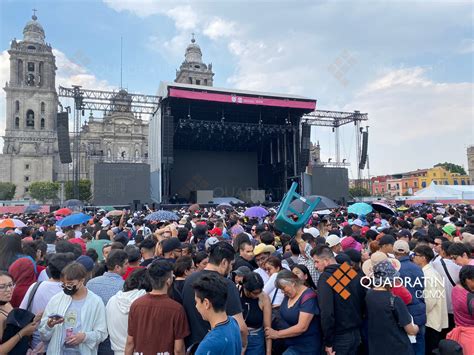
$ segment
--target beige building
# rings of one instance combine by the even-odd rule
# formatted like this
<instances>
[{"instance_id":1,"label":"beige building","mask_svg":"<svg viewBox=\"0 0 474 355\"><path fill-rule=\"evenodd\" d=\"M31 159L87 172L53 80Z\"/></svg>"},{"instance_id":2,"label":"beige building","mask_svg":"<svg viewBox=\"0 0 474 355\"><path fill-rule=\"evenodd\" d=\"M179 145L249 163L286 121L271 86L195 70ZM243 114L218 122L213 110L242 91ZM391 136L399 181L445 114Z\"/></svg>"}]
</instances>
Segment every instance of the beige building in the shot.
<instances>
[{"instance_id":1,"label":"beige building","mask_svg":"<svg viewBox=\"0 0 474 355\"><path fill-rule=\"evenodd\" d=\"M51 45L45 43L45 32L34 14L31 20L25 25L23 32L23 40L19 41L13 39L9 50L10 60L10 79L4 87L6 94L6 128L4 138L3 153L0 157L0 182L13 182L17 186L15 199L28 198L29 186L32 181L49 181L56 180L59 163L56 127L56 119L58 100L55 88L55 81L56 67Z\"/></svg>"},{"instance_id":2,"label":"beige building","mask_svg":"<svg viewBox=\"0 0 474 355\"><path fill-rule=\"evenodd\" d=\"M212 64L204 65L202 58L202 53L193 36L191 41L186 50L184 62L181 64L180 69L176 71L176 77L175 82L180 83L209 86L213 86L213 78L214 74L212 71Z\"/></svg>"},{"instance_id":3,"label":"beige building","mask_svg":"<svg viewBox=\"0 0 474 355\"><path fill-rule=\"evenodd\" d=\"M472 145L467 148L468 172L471 186L472 185L474 185L474 145Z\"/></svg>"}]
</instances>

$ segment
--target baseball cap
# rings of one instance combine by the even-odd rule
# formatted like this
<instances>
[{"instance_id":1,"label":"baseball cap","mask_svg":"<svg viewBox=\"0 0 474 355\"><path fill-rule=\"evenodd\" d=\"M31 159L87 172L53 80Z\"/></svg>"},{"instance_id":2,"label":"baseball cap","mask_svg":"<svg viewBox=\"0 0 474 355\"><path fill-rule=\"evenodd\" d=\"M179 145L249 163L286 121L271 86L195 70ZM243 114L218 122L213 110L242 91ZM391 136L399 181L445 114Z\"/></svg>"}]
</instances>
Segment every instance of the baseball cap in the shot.
<instances>
[{"instance_id":1,"label":"baseball cap","mask_svg":"<svg viewBox=\"0 0 474 355\"><path fill-rule=\"evenodd\" d=\"M244 276L246 274L251 272L251 269L249 267L245 266L241 266L232 272L238 276Z\"/></svg>"},{"instance_id":2,"label":"baseball cap","mask_svg":"<svg viewBox=\"0 0 474 355\"><path fill-rule=\"evenodd\" d=\"M395 242L396 241L394 237L393 236L388 234L381 237L378 242L379 242L379 246L381 246L391 244L393 245Z\"/></svg>"},{"instance_id":3,"label":"baseball cap","mask_svg":"<svg viewBox=\"0 0 474 355\"><path fill-rule=\"evenodd\" d=\"M303 231L304 233L308 233L312 235L315 238L319 236L320 234L319 230L318 229L314 227L309 227L311 228L304 228Z\"/></svg>"},{"instance_id":4,"label":"baseball cap","mask_svg":"<svg viewBox=\"0 0 474 355\"><path fill-rule=\"evenodd\" d=\"M330 248L339 244L340 244L341 241L339 237L333 234L326 237L326 243Z\"/></svg>"},{"instance_id":5,"label":"baseball cap","mask_svg":"<svg viewBox=\"0 0 474 355\"><path fill-rule=\"evenodd\" d=\"M208 232L209 235L213 235L222 236L222 230L220 228L216 227L215 227Z\"/></svg>"},{"instance_id":6,"label":"baseball cap","mask_svg":"<svg viewBox=\"0 0 474 355\"><path fill-rule=\"evenodd\" d=\"M410 231L406 229L402 229L398 231L397 236L400 237L406 237L411 238L411 236L412 236Z\"/></svg>"},{"instance_id":7,"label":"baseball cap","mask_svg":"<svg viewBox=\"0 0 474 355\"><path fill-rule=\"evenodd\" d=\"M85 269L89 272L92 271L94 267L94 263L92 259L88 256L84 255L82 255L75 260L86 268Z\"/></svg>"},{"instance_id":8,"label":"baseball cap","mask_svg":"<svg viewBox=\"0 0 474 355\"><path fill-rule=\"evenodd\" d=\"M110 225L110 220L104 217L104 218L101 219L101 227L106 227Z\"/></svg>"},{"instance_id":9,"label":"baseball cap","mask_svg":"<svg viewBox=\"0 0 474 355\"><path fill-rule=\"evenodd\" d=\"M216 237L212 237L208 238L205 242L205 249L207 250L213 245L219 242L219 239Z\"/></svg>"},{"instance_id":10,"label":"baseball cap","mask_svg":"<svg viewBox=\"0 0 474 355\"><path fill-rule=\"evenodd\" d=\"M363 227L363 223L361 219L357 218L359 219L355 219L351 224L351 225L355 225L361 227Z\"/></svg>"},{"instance_id":11,"label":"baseball cap","mask_svg":"<svg viewBox=\"0 0 474 355\"><path fill-rule=\"evenodd\" d=\"M177 249L182 249L182 247L181 243L179 239L175 237L171 238L170 238L163 241L162 248L163 253L167 253Z\"/></svg>"},{"instance_id":12,"label":"baseball cap","mask_svg":"<svg viewBox=\"0 0 474 355\"><path fill-rule=\"evenodd\" d=\"M406 241L402 240L397 240L394 244L393 249L395 252L404 253L409 253L410 249L409 250L409 245Z\"/></svg>"},{"instance_id":13,"label":"baseball cap","mask_svg":"<svg viewBox=\"0 0 474 355\"><path fill-rule=\"evenodd\" d=\"M456 227L452 224L450 223L448 224L447 224L442 228L443 232L444 232L449 235L452 236L452 234L456 231Z\"/></svg>"},{"instance_id":14,"label":"baseball cap","mask_svg":"<svg viewBox=\"0 0 474 355\"><path fill-rule=\"evenodd\" d=\"M425 220L423 219L425 218L420 217L415 219L414 218L413 224L414 228L421 228L423 225Z\"/></svg>"}]
</instances>

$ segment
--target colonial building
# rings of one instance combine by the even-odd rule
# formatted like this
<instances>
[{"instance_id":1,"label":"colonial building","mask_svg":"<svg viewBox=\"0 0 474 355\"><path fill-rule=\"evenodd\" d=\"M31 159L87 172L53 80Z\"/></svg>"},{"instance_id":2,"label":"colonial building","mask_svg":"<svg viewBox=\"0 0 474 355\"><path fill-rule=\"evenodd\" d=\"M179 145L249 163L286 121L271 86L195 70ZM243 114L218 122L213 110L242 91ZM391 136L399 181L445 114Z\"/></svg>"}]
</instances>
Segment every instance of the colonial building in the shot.
<instances>
[{"instance_id":1,"label":"colonial building","mask_svg":"<svg viewBox=\"0 0 474 355\"><path fill-rule=\"evenodd\" d=\"M34 14L31 20L25 25L23 32L23 40L19 41L13 39L8 52L10 56L10 80L5 85L4 89L6 93L6 126L4 138L3 153L0 157L0 182L13 182L16 186L16 199L28 197L29 184L34 181L52 181L56 179L59 163L57 143L56 120L58 101L55 85L56 65L51 45L45 43L45 31Z\"/></svg>"},{"instance_id":2,"label":"colonial building","mask_svg":"<svg viewBox=\"0 0 474 355\"><path fill-rule=\"evenodd\" d=\"M213 78L214 74L212 71L212 64L207 65L202 62L202 53L199 45L197 45L193 35L191 41L186 50L184 62L181 64L180 69L176 71L176 78L174 82L208 86L213 86Z\"/></svg>"},{"instance_id":3,"label":"colonial building","mask_svg":"<svg viewBox=\"0 0 474 355\"><path fill-rule=\"evenodd\" d=\"M474 185L474 145L472 145L467 148L468 172L468 173L470 180L470 184L473 185Z\"/></svg>"},{"instance_id":4,"label":"colonial building","mask_svg":"<svg viewBox=\"0 0 474 355\"><path fill-rule=\"evenodd\" d=\"M107 113L101 118L96 118L91 114L82 128L80 137L81 153L81 179L94 180L94 165L98 162L106 162L147 163L148 153L148 122L142 120L140 116L136 117L131 110L131 99L126 90L121 89L115 96L112 102L113 111Z\"/></svg>"}]
</instances>

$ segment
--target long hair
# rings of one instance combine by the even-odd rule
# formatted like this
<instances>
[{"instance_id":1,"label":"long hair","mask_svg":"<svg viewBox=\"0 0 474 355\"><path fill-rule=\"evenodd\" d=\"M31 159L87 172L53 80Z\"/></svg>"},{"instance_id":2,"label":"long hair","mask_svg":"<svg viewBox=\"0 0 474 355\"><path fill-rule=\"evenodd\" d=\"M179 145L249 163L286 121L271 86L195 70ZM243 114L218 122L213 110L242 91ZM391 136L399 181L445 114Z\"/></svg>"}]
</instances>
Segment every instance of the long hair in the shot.
<instances>
[{"instance_id":1,"label":"long hair","mask_svg":"<svg viewBox=\"0 0 474 355\"><path fill-rule=\"evenodd\" d=\"M22 248L21 241L21 237L15 233L11 234L0 235L0 271L7 271L11 264L23 253Z\"/></svg>"}]
</instances>

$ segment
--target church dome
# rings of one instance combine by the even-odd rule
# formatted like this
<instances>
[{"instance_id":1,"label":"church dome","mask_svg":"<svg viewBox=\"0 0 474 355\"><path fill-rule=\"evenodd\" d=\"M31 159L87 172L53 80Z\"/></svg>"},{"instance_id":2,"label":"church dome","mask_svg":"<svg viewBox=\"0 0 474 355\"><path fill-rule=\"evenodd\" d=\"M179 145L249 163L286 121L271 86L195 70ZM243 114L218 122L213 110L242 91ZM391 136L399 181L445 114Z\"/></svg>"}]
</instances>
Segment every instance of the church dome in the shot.
<instances>
[{"instance_id":1,"label":"church dome","mask_svg":"<svg viewBox=\"0 0 474 355\"><path fill-rule=\"evenodd\" d=\"M42 26L37 20L37 16L33 15L31 20L25 25L23 32L24 37L23 40L27 42L32 42L37 43L44 44L45 34L44 30Z\"/></svg>"},{"instance_id":2,"label":"church dome","mask_svg":"<svg viewBox=\"0 0 474 355\"><path fill-rule=\"evenodd\" d=\"M191 40L191 42L187 47L185 55L185 61L189 63L202 63L202 53L200 47L194 42L196 42L193 35L193 37Z\"/></svg>"}]
</instances>

